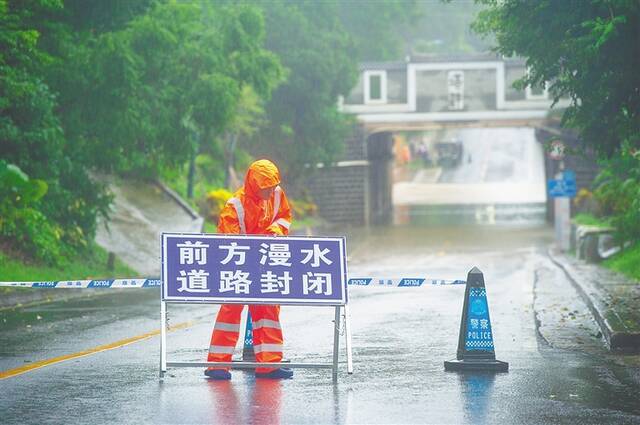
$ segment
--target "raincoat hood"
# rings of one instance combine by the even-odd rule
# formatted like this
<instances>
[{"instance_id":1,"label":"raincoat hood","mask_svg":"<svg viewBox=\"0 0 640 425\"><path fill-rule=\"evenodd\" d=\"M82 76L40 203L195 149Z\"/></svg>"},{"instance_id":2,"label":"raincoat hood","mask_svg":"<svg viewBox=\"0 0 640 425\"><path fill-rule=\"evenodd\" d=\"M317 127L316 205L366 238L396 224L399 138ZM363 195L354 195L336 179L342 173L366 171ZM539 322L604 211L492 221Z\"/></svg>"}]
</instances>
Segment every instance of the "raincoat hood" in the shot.
<instances>
[{"instance_id":1,"label":"raincoat hood","mask_svg":"<svg viewBox=\"0 0 640 425\"><path fill-rule=\"evenodd\" d=\"M259 190L275 186L280 184L280 175L277 166L272 162L266 159L262 159L252 163L249 168L246 175L244 184L245 194L253 198L259 198Z\"/></svg>"}]
</instances>

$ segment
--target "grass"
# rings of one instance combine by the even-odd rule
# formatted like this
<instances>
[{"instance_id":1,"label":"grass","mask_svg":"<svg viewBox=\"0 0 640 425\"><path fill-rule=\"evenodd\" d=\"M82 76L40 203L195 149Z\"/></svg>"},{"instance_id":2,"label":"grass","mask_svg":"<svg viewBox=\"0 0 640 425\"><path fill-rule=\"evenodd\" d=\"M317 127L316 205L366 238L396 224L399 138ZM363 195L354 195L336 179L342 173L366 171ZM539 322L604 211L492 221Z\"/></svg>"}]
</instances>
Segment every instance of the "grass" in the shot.
<instances>
[{"instance_id":1,"label":"grass","mask_svg":"<svg viewBox=\"0 0 640 425\"><path fill-rule=\"evenodd\" d=\"M95 244L88 253L73 259L63 267L54 267L18 259L0 250L0 281L45 281L98 279L132 277L137 277L139 274L116 259L115 266L113 271L108 270L107 266L108 252ZM0 287L0 295L16 291L21 288Z\"/></svg>"},{"instance_id":2,"label":"grass","mask_svg":"<svg viewBox=\"0 0 640 425\"><path fill-rule=\"evenodd\" d=\"M196 157L196 169L194 178L193 197L192 199L187 198L188 176L188 164L186 163L182 166L174 168L166 168L160 171L160 179L169 187L178 194L195 209L198 210L198 200L204 198L209 191L224 187L224 162L218 157L207 154L201 154Z\"/></svg>"},{"instance_id":3,"label":"grass","mask_svg":"<svg viewBox=\"0 0 640 425\"><path fill-rule=\"evenodd\" d=\"M627 248L621 252L603 262L603 265L608 268L619 272L628 276L639 282L640 282L640 243L636 243L635 245Z\"/></svg>"},{"instance_id":4,"label":"grass","mask_svg":"<svg viewBox=\"0 0 640 425\"><path fill-rule=\"evenodd\" d=\"M576 214L572 220L579 225L591 226L604 227L610 227L608 220L596 217L594 215L586 213L580 213Z\"/></svg>"},{"instance_id":5,"label":"grass","mask_svg":"<svg viewBox=\"0 0 640 425\"><path fill-rule=\"evenodd\" d=\"M628 248L603 262L602 265L607 268L621 273L639 282L640 282L640 242ZM596 217L594 215L586 213L579 213L572 219L576 224L601 227L607 227L611 226L609 220Z\"/></svg>"}]
</instances>

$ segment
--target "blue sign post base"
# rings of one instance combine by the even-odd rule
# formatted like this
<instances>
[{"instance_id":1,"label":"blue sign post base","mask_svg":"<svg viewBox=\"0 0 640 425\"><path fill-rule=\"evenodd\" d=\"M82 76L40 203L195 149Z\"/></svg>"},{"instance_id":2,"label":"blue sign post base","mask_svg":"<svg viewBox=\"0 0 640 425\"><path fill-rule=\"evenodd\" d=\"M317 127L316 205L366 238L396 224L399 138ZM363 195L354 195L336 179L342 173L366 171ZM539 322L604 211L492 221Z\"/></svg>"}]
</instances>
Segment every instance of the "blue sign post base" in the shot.
<instances>
[{"instance_id":1,"label":"blue sign post base","mask_svg":"<svg viewBox=\"0 0 640 425\"><path fill-rule=\"evenodd\" d=\"M255 362L256 360L253 344L253 331L251 314L247 310L246 320L246 324L243 348L242 355L242 361Z\"/></svg>"},{"instance_id":2,"label":"blue sign post base","mask_svg":"<svg viewBox=\"0 0 640 425\"><path fill-rule=\"evenodd\" d=\"M444 362L445 371L475 371L508 372L508 363L496 360L491 322L489 312L489 308L483 274L475 266L468 274L465 293L456 359Z\"/></svg>"}]
</instances>

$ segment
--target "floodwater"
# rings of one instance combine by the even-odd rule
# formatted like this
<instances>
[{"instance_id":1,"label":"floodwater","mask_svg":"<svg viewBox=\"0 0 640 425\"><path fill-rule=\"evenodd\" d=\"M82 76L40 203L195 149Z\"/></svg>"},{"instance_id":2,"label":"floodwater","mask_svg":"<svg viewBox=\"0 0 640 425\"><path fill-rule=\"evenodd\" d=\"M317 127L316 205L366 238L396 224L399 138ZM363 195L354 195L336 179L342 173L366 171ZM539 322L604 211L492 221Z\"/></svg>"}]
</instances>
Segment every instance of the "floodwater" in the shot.
<instances>
[{"instance_id":1,"label":"floodwater","mask_svg":"<svg viewBox=\"0 0 640 425\"><path fill-rule=\"evenodd\" d=\"M397 183L394 187L395 224L438 225L457 224L540 225L545 223L546 203L543 147L537 142L532 128L452 129L440 137L444 139L458 138L463 146L462 161L457 165L431 168L428 172L418 171L411 181Z\"/></svg>"}]
</instances>

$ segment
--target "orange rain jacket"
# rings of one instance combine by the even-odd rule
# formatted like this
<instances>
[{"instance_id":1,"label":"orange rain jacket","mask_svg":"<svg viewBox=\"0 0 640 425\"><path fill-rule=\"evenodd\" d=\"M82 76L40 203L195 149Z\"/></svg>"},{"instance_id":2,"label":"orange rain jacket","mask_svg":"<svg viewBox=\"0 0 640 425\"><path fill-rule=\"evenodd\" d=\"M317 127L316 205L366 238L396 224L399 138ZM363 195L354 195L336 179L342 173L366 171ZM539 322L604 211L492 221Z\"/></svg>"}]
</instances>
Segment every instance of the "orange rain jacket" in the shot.
<instances>
[{"instance_id":1,"label":"orange rain jacket","mask_svg":"<svg viewBox=\"0 0 640 425\"><path fill-rule=\"evenodd\" d=\"M284 192L278 185L280 181L279 171L273 163L267 160L260 160L251 164L245 178L244 187L238 190L225 206L221 213L218 226L218 232L231 234L288 235L291 221L291 210ZM258 362L278 362L282 360L284 344L279 319L280 306L276 305L249 305L253 328L254 351ZM208 357L208 362L231 362L233 352L241 331L240 327L243 305L225 304L219 310L212 334ZM259 195L259 190L276 186L269 199L263 201ZM256 368L256 372L267 373L273 370L269 368Z\"/></svg>"}]
</instances>

